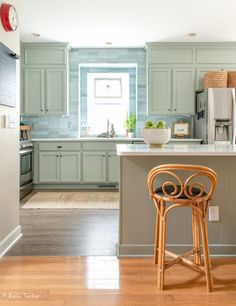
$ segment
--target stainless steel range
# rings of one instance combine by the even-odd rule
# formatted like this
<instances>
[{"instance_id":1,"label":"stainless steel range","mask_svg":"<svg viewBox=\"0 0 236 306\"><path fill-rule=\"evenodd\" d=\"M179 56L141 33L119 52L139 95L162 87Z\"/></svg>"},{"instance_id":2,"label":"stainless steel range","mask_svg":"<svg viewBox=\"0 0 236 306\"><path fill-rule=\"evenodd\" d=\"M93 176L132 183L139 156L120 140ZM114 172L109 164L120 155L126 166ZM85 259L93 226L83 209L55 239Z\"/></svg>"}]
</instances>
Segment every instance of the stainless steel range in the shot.
<instances>
[{"instance_id":1,"label":"stainless steel range","mask_svg":"<svg viewBox=\"0 0 236 306\"><path fill-rule=\"evenodd\" d=\"M24 197L32 191L33 187L33 142L29 140L21 140L20 143L20 199L24 198Z\"/></svg>"}]
</instances>

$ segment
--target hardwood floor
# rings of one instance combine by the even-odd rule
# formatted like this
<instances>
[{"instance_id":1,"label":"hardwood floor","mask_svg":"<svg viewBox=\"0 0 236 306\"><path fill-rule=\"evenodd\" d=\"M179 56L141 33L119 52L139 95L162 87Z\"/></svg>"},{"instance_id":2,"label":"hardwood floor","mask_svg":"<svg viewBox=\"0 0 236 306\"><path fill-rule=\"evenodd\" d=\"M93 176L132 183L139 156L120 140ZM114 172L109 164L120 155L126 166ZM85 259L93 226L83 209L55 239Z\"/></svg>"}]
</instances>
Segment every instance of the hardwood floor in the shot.
<instances>
[{"instance_id":1,"label":"hardwood floor","mask_svg":"<svg viewBox=\"0 0 236 306\"><path fill-rule=\"evenodd\" d=\"M116 255L116 244L118 240L118 210L102 210L62 209L43 210L20 209L20 215L23 237L9 250L5 256L78 256L95 255L112 256Z\"/></svg>"},{"instance_id":2,"label":"hardwood floor","mask_svg":"<svg viewBox=\"0 0 236 306\"><path fill-rule=\"evenodd\" d=\"M214 292L209 294L206 290L205 276L181 265L177 265L166 271L165 290L161 292L157 288L157 272L152 259L118 259L114 257L96 257L3 257L0 261L0 306L16 305L27 306L112 306L118 305L131 306L171 305L175 306L220 305L231 306L236 305L236 260L213 260Z\"/></svg>"}]
</instances>

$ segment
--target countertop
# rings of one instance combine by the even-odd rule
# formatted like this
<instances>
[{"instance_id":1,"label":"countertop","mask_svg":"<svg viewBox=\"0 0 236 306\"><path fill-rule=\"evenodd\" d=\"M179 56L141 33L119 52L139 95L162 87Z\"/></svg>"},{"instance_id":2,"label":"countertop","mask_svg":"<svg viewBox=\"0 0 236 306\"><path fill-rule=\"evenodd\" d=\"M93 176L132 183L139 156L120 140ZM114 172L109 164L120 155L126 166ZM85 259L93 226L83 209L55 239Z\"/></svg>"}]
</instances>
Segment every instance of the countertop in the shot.
<instances>
[{"instance_id":1,"label":"countertop","mask_svg":"<svg viewBox=\"0 0 236 306\"><path fill-rule=\"evenodd\" d=\"M150 147L145 144L134 145L136 144L117 144L117 154L121 156L236 156L236 145L209 145L205 144L199 145L195 144L191 145L184 144L180 145L167 145L163 147Z\"/></svg>"},{"instance_id":2,"label":"countertop","mask_svg":"<svg viewBox=\"0 0 236 306\"><path fill-rule=\"evenodd\" d=\"M95 141L99 142L103 141L118 142L123 142L128 141L126 142L135 141L142 142L143 140L143 138L136 138L118 137L112 138L94 137L81 137L76 138L36 138L31 140L35 142L41 142L39 141L46 142L61 141L65 142L70 141L82 141L80 142L87 141ZM197 142L201 142L201 139L197 139L189 138L179 139L173 138L169 141L172 142L180 142L178 143L185 142L192 142L196 141Z\"/></svg>"}]
</instances>

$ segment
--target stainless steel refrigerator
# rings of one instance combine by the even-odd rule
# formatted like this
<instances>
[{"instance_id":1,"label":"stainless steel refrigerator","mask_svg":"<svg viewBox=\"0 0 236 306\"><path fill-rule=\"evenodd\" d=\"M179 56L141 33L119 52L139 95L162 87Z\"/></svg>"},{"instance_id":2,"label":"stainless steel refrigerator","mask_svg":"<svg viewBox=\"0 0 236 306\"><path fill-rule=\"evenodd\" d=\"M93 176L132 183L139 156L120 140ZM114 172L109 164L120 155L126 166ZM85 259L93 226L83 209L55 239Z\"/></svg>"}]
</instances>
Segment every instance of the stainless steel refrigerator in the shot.
<instances>
[{"instance_id":1,"label":"stainless steel refrigerator","mask_svg":"<svg viewBox=\"0 0 236 306\"><path fill-rule=\"evenodd\" d=\"M236 126L235 122L236 118L235 113L235 88L210 88L202 93L197 93L196 100L195 132L195 137L203 139L203 143L212 144L235 144L235 136Z\"/></svg>"}]
</instances>

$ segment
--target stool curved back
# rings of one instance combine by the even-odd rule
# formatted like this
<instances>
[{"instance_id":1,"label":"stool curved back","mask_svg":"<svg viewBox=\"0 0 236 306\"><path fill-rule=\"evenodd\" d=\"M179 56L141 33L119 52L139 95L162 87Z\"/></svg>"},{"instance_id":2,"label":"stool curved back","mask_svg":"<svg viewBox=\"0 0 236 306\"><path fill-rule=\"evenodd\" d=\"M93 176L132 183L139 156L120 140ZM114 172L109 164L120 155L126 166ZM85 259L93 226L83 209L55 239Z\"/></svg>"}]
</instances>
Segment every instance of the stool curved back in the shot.
<instances>
[{"instance_id":1,"label":"stool curved back","mask_svg":"<svg viewBox=\"0 0 236 306\"><path fill-rule=\"evenodd\" d=\"M210 200L217 185L217 175L214 170L204 166L196 165L172 164L165 164L153 168L148 175L148 187L151 198L155 198L160 200L165 198L166 201L183 200L183 194L187 200L188 199L192 201L203 200L207 201ZM161 184L162 196L158 195L154 186L154 181L158 183L158 178L163 174L167 175L171 177L171 179L166 181ZM196 180L200 177L204 177L207 178L210 184L209 190L206 190L206 186ZM187 179L183 180L180 176L176 174L176 171L191 172ZM171 189L167 187L171 187Z\"/></svg>"}]
</instances>

